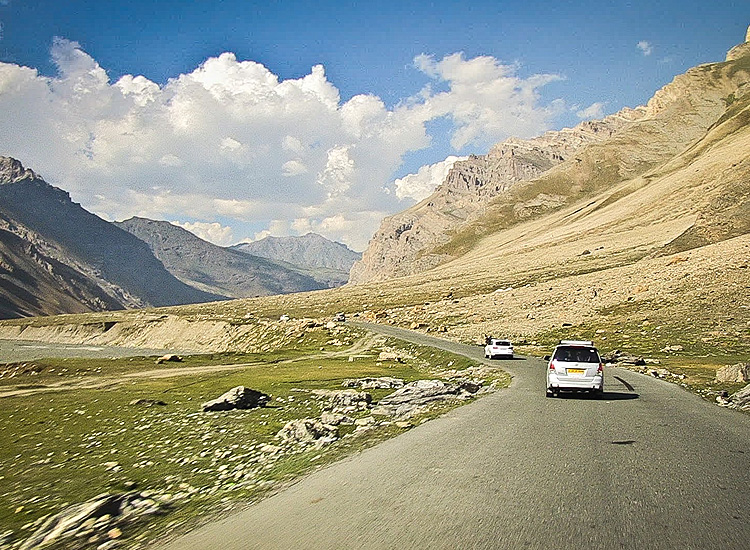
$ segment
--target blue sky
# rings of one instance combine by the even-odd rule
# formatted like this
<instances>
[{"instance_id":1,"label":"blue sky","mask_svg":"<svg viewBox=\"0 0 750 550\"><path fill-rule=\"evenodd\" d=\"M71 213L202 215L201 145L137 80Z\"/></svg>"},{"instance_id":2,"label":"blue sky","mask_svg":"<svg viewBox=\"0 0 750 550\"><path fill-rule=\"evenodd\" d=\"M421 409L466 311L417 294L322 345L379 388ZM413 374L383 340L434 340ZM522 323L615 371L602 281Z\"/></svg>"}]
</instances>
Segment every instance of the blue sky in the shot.
<instances>
[{"instance_id":1,"label":"blue sky","mask_svg":"<svg viewBox=\"0 0 750 550\"><path fill-rule=\"evenodd\" d=\"M402 178L451 155L484 154L492 144L510 136L528 137L647 102L656 90L693 65L722 60L727 50L743 40L750 18L749 2L642 1L620 2L452 2L212 1L0 0L0 60L5 76L0 75L0 154L15 156L91 210L111 220L138 214L177 222L222 245L267 234L297 234L313 230L361 250L384 215L404 209L422 197L431 184Z\"/></svg>"}]
</instances>

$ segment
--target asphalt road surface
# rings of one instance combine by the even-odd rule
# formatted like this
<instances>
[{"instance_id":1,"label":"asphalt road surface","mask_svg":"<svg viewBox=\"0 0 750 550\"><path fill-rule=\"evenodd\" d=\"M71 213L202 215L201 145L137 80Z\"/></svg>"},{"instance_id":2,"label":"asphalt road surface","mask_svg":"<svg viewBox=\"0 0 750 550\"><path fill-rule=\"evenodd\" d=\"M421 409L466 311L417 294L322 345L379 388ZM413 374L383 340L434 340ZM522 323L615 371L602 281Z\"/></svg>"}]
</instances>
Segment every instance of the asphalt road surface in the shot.
<instances>
[{"instance_id":1,"label":"asphalt road surface","mask_svg":"<svg viewBox=\"0 0 750 550\"><path fill-rule=\"evenodd\" d=\"M585 549L750 549L750 415L721 409L671 384L617 368L605 369L605 394L599 399L580 397L545 398L544 365L539 359L520 359L495 362L514 374L512 387L482 398L357 455L316 472L286 490L221 521L204 526L162 547L171 550L223 549L522 549L526 548ZM483 361L483 350L386 327L372 328L416 342L433 345Z\"/></svg>"}]
</instances>

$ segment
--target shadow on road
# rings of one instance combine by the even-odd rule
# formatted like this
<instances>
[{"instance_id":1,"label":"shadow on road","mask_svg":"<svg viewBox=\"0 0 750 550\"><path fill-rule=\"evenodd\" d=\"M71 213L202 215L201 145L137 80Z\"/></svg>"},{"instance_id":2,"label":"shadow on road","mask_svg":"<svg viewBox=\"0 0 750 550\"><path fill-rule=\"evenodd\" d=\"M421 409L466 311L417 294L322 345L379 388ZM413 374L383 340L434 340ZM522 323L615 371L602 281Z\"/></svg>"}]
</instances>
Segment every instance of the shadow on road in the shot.
<instances>
[{"instance_id":1,"label":"shadow on road","mask_svg":"<svg viewBox=\"0 0 750 550\"><path fill-rule=\"evenodd\" d=\"M635 393L616 392L610 391L606 391L601 394L594 394L579 392L560 392L557 398L568 399L580 399L595 400L608 401L631 400L639 398L639 394Z\"/></svg>"}]
</instances>

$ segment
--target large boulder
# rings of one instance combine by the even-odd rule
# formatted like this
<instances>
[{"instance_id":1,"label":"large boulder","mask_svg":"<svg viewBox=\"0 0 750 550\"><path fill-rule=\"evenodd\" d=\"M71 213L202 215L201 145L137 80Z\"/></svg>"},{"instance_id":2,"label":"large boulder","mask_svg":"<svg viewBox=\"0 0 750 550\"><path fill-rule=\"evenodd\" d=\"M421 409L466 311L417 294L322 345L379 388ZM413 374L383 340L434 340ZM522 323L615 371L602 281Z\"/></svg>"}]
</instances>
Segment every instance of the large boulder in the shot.
<instances>
[{"instance_id":1,"label":"large boulder","mask_svg":"<svg viewBox=\"0 0 750 550\"><path fill-rule=\"evenodd\" d=\"M207 402L202 405L203 412L214 411L222 411L238 409L249 409L259 407L264 407L270 399L270 396L259 391L242 386L238 386L230 390L213 400Z\"/></svg>"},{"instance_id":2,"label":"large boulder","mask_svg":"<svg viewBox=\"0 0 750 550\"><path fill-rule=\"evenodd\" d=\"M30 550L50 545L61 548L82 547L72 542L96 535L113 539L119 537L122 532L120 527L146 516L165 512L160 504L136 491L120 494L101 494L88 501L70 506L49 518L21 545L20 550Z\"/></svg>"},{"instance_id":3,"label":"large boulder","mask_svg":"<svg viewBox=\"0 0 750 550\"><path fill-rule=\"evenodd\" d=\"M385 397L378 402L377 407L373 410L373 414L401 417L409 417L423 412L434 402L450 400L462 400L472 398L481 388L481 384L470 381L459 381L455 383L446 383L440 380L418 380L408 384Z\"/></svg>"},{"instance_id":4,"label":"large boulder","mask_svg":"<svg viewBox=\"0 0 750 550\"><path fill-rule=\"evenodd\" d=\"M715 381L718 382L727 382L731 383L742 382L750 382L750 363L738 363L734 365L727 365L717 370Z\"/></svg>"}]
</instances>

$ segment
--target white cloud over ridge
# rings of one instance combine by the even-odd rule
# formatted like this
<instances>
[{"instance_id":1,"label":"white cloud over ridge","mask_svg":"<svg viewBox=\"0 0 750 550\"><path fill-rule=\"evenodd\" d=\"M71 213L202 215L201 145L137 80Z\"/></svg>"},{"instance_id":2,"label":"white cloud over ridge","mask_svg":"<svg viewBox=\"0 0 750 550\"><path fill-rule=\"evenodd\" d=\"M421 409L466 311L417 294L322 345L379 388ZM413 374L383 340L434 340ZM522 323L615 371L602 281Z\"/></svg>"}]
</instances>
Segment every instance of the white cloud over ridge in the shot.
<instances>
[{"instance_id":1,"label":"white cloud over ridge","mask_svg":"<svg viewBox=\"0 0 750 550\"><path fill-rule=\"evenodd\" d=\"M404 199L408 198L413 200L419 202L431 195L435 190L445 179L450 170L457 161L466 160L468 157L449 156L443 161L430 165L426 165L421 167L416 174L409 174L402 178L395 180L396 195L400 199Z\"/></svg>"},{"instance_id":2,"label":"white cloud over ridge","mask_svg":"<svg viewBox=\"0 0 750 550\"><path fill-rule=\"evenodd\" d=\"M212 222L208 223L202 222L194 222L196 223L173 221L171 223L189 231L202 239L221 246L227 246L233 244L234 240L231 227L225 227L217 222Z\"/></svg>"},{"instance_id":3,"label":"white cloud over ridge","mask_svg":"<svg viewBox=\"0 0 750 550\"><path fill-rule=\"evenodd\" d=\"M584 109L577 110L576 113L577 117L582 120L600 119L605 116L605 103L601 102L595 102L588 107Z\"/></svg>"},{"instance_id":4,"label":"white cloud over ridge","mask_svg":"<svg viewBox=\"0 0 750 550\"><path fill-rule=\"evenodd\" d=\"M238 60L232 52L208 59L193 71L159 85L141 76L126 75L112 83L103 68L75 42L56 38L51 53L59 73L54 77L41 76L36 69L0 62L0 154L13 156L44 176L49 182L65 189L85 207L109 219L124 219L134 215L160 219L186 220L180 224L218 244L250 237L227 225L252 223L276 234L316 231L361 251L384 216L404 208L403 199L416 200L427 175L411 175L392 182L405 154L430 147L427 122L442 118L452 121L451 144L458 150L470 147L478 153L510 135L526 137L546 131L561 111L561 101L541 106L537 90L560 77L553 75L518 76L518 68L485 56L467 60L459 53L437 60L427 55L415 58L415 66L445 91L433 92L429 86L391 109L377 96L362 93L344 102L320 64L299 79L282 80L258 62Z\"/></svg>"}]
</instances>

